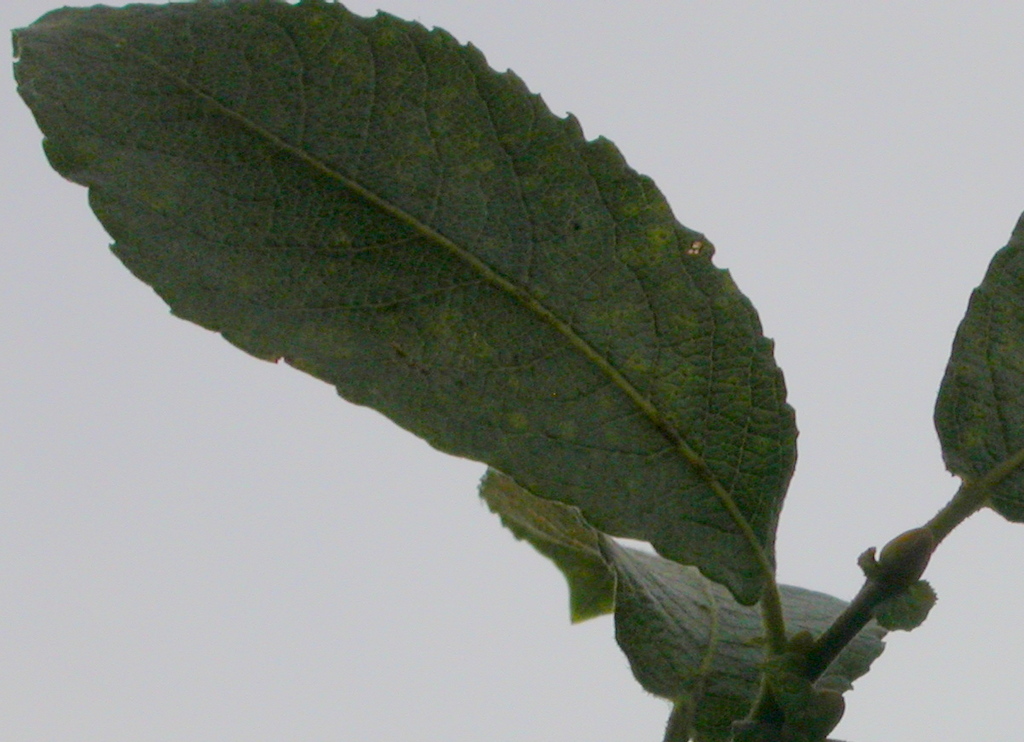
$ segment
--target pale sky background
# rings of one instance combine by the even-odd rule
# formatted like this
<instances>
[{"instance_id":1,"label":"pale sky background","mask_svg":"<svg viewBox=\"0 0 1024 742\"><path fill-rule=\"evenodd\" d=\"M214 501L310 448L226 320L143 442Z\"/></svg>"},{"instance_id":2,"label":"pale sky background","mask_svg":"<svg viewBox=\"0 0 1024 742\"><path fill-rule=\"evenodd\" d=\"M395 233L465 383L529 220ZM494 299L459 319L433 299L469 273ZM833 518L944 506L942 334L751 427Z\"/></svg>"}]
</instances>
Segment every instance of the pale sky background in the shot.
<instances>
[{"instance_id":1,"label":"pale sky background","mask_svg":"<svg viewBox=\"0 0 1024 742\"><path fill-rule=\"evenodd\" d=\"M331 388L287 367L255 361L205 330L178 320L106 250L109 240L87 209L85 190L61 180L44 161L38 132L9 79L0 89L0 700L0 742L477 742L659 742L669 706L639 689L615 643L610 617L571 627L563 579L547 561L504 531L474 494L483 466L439 454L378 415L338 400ZM956 490L943 468L931 419L935 393L970 292L1024 207L1024 4L1005 2L696 2L641 0L389 0L386 11L443 28L483 49L494 68L512 68L559 113L575 112L589 136L607 135L635 168L654 177L684 224L706 233L775 338L801 432L799 462L779 533L780 580L849 598L859 586L858 553L928 519ZM984 512L952 534L927 573L941 600L922 629L890 636L887 651L847 697L848 714L834 735L850 742L1021 739L1020 690L1024 685L1024 529ZM2 0L0 28L20 27L57 5L47 0ZM384 0L358 0L348 7L368 15Z\"/></svg>"}]
</instances>

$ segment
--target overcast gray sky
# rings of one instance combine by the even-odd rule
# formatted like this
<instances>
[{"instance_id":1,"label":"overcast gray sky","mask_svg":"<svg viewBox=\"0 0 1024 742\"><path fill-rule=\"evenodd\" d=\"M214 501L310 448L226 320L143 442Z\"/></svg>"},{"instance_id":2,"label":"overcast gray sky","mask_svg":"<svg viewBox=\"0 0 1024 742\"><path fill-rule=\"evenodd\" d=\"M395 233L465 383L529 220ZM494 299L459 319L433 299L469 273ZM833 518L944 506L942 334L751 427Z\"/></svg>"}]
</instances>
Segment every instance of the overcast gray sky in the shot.
<instances>
[{"instance_id":1,"label":"overcast gray sky","mask_svg":"<svg viewBox=\"0 0 1024 742\"><path fill-rule=\"evenodd\" d=\"M0 87L0 375L0 739L21 742L259 742L363 740L521 742L659 740L669 707L635 685L606 618L571 628L563 579L546 561L503 531L474 495L483 466L440 455L374 413L340 401L329 387L289 368L255 361L206 331L177 320L106 251L108 239L86 208L86 190L63 181L45 164L37 129L9 83ZM497 69L512 68L559 113L575 112L589 136L608 135L636 169L654 177L684 224L707 234L775 340L801 431L800 458L779 534L780 580L849 598L861 584L856 555L927 519L956 489L943 469L931 419L935 394L966 299L1024 208L1024 5L1002 2L719 3L582 0L391 0L384 9L476 43ZM928 574L941 599L928 623L912 634L892 635L872 674L858 682L836 736L854 742L1020 738L1019 689L1024 686L1024 529L985 513L966 523L938 551ZM56 5L44 0L4 0L0 27L22 27ZM348 7L370 15L378 0L358 0Z\"/></svg>"}]
</instances>

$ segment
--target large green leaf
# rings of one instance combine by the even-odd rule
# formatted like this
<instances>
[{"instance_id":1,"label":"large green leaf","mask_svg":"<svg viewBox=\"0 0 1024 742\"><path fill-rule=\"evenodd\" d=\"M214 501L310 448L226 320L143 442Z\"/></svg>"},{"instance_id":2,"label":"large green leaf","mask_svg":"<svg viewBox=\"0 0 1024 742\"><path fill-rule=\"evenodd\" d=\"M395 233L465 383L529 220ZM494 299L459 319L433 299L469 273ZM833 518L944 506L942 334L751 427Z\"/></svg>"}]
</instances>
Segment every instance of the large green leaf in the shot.
<instances>
[{"instance_id":1,"label":"large green leaf","mask_svg":"<svg viewBox=\"0 0 1024 742\"><path fill-rule=\"evenodd\" d=\"M1024 469L1011 465L1024 449L1024 218L1023 214L1005 247L996 253L981 284L972 294L966 314L956 333L950 358L940 389L935 412L935 422L947 468L968 483L995 472L1001 475L993 484L988 504L1007 519L1024 523Z\"/></svg>"},{"instance_id":2,"label":"large green leaf","mask_svg":"<svg viewBox=\"0 0 1024 742\"><path fill-rule=\"evenodd\" d=\"M575 509L535 497L498 472L489 471L481 485L481 495L517 537L525 539L553 561L568 577L574 606L586 596L589 605L614 606L617 640L629 659L634 675L647 691L676 702L665 742L680 742L693 734L701 742L724 742L731 737L731 723L746 716L758 692L765 657L759 609L738 604L727 591L701 576L697 570L635 549L623 547L583 522ZM873 622L848 645L816 684L819 689L848 691L853 680L867 672L873 660L882 652L885 630ZM788 627L793 632L821 633L847 605L844 601L819 592L783 585L780 590Z\"/></svg>"},{"instance_id":3,"label":"large green leaf","mask_svg":"<svg viewBox=\"0 0 1024 742\"><path fill-rule=\"evenodd\" d=\"M112 249L134 274L154 287L177 315L216 331L257 358L285 361L334 385L347 400L376 408L441 450L490 463L540 495L580 506L588 520L610 534L648 540L666 557L697 566L747 604L757 601L772 554L776 523L795 460L795 427L779 371L751 304L711 261L713 248L703 236L678 224L654 183L631 170L608 140L585 141L574 118L558 119L514 75L492 72L479 52L447 35L382 14L367 20L323 1L230 0L226 2L58 10L15 34L18 88L45 134L45 151L60 174L90 188L90 205L115 241Z\"/></svg>"}]
</instances>

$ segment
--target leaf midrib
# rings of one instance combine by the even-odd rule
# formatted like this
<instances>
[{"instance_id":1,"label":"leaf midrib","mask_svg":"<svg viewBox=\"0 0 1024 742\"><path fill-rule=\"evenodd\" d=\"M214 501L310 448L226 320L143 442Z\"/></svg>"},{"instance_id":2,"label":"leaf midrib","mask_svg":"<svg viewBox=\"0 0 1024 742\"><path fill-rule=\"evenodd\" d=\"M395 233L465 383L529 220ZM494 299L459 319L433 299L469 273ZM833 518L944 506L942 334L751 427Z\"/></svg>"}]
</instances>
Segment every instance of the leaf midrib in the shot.
<instances>
[{"instance_id":1,"label":"leaf midrib","mask_svg":"<svg viewBox=\"0 0 1024 742\"><path fill-rule=\"evenodd\" d=\"M507 278L468 250L351 178L337 171L299 147L291 144L249 118L220 102L217 98L166 67L151 56L129 46L128 39L97 29L88 30L112 43L116 51L128 54L143 62L164 77L211 106L214 110L309 166L317 172L337 182L367 202L457 257L479 274L484 280L514 297L525 307L557 331L579 352L592 363L637 406L712 491L735 524L751 550L761 572L770 583L774 583L774 570L752 527L731 495L717 479L704 459L691 448L681 434L631 382L575 330L525 288Z\"/></svg>"}]
</instances>

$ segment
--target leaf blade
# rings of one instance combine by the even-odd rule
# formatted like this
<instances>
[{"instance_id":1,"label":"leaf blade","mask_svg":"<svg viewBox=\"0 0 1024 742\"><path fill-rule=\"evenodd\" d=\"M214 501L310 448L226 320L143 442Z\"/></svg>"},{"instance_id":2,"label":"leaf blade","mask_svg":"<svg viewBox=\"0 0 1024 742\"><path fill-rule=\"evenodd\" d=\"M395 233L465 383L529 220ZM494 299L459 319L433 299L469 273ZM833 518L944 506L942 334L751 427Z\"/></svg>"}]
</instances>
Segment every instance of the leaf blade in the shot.
<instances>
[{"instance_id":1,"label":"leaf blade","mask_svg":"<svg viewBox=\"0 0 1024 742\"><path fill-rule=\"evenodd\" d=\"M165 299L174 313L215 331L256 357L285 361L335 385L347 400L374 407L443 451L488 462L544 496L572 503L609 533L648 540L664 555L699 567L749 604L759 596L782 500L795 460L795 430L782 379L753 309L727 274L710 264L711 243L678 223L653 183L632 171L608 141L585 142L574 119L557 119L515 76L492 73L480 54L445 35L383 15L363 20L334 5L237 1L219 4L55 12L17 34L19 88L43 129L51 162L66 177L89 186L92 206L114 239L116 255Z\"/></svg>"},{"instance_id":2,"label":"leaf blade","mask_svg":"<svg viewBox=\"0 0 1024 742\"><path fill-rule=\"evenodd\" d=\"M1011 522L1024 522L1024 474L1018 464L1024 445L1024 400L1019 391L1024 385L1024 218L1022 214L1007 244L993 257L982 282L972 293L966 313L958 328L935 406L935 423L947 469L968 483L995 477L988 485L989 495L986 504Z\"/></svg>"},{"instance_id":3,"label":"leaf blade","mask_svg":"<svg viewBox=\"0 0 1024 742\"><path fill-rule=\"evenodd\" d=\"M692 568L612 544L609 550L619 580L616 595L616 636L639 682L650 692L678 701L685 700L696 708L692 722L699 740L721 742L730 739L732 722L745 717L758 693L764 647L752 641L763 635L758 609L735 603L724 589L705 579ZM816 635L825 629L846 605L844 601L822 593L788 585L779 585L788 628L793 631L806 630ZM852 681L867 671L872 661L881 653L883 630L873 622L846 648L815 686L841 692L850 688ZM700 616L715 616L702 626Z\"/></svg>"},{"instance_id":4,"label":"leaf blade","mask_svg":"<svg viewBox=\"0 0 1024 742\"><path fill-rule=\"evenodd\" d=\"M638 682L649 692L673 701L674 707L666 733L666 742L690 739L691 734L701 742L726 742L732 738L732 722L746 717L758 694L766 654L759 608L739 605L725 589L705 579L693 568L620 545L579 519L573 508L533 496L504 475L491 470L481 483L481 495L515 535L536 547L567 575L581 558L594 566L595 544L599 544L605 576L596 569L576 572L569 589L584 594L602 593L605 600L614 604L616 637ZM819 690L846 691L882 651L885 630L873 621L849 644L814 686ZM788 626L794 633L805 630L817 635L846 607L845 601L814 591L783 584L780 589ZM559 542L565 550L544 550L545 544Z\"/></svg>"},{"instance_id":5,"label":"leaf blade","mask_svg":"<svg viewBox=\"0 0 1024 742\"><path fill-rule=\"evenodd\" d=\"M479 494L491 510L501 518L502 524L519 539L527 541L539 552L551 560L567 580L570 596L570 618L574 624L611 612L614 608L615 578L602 555L599 534L583 520L578 509L553 501L531 496L504 474L490 468L481 481Z\"/></svg>"}]
</instances>

